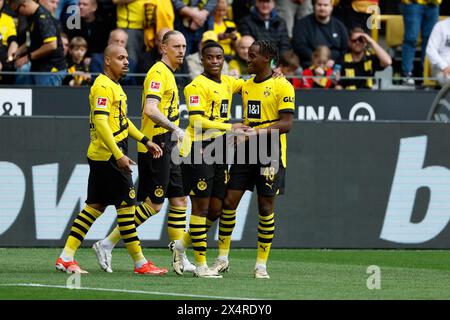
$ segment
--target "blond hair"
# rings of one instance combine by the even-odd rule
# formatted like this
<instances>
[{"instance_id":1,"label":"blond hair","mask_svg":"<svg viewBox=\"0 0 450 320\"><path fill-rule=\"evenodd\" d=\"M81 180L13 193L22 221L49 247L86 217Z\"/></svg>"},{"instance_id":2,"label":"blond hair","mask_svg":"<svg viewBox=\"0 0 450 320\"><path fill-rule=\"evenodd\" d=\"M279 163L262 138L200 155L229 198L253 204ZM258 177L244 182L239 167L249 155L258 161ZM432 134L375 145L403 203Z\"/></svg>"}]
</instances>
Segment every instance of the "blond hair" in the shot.
<instances>
[{"instance_id":1,"label":"blond hair","mask_svg":"<svg viewBox=\"0 0 450 320\"><path fill-rule=\"evenodd\" d=\"M78 36L71 39L69 44L69 48L72 49L79 47L83 47L87 49L88 49L88 44L86 40L82 37L81 37Z\"/></svg>"}]
</instances>

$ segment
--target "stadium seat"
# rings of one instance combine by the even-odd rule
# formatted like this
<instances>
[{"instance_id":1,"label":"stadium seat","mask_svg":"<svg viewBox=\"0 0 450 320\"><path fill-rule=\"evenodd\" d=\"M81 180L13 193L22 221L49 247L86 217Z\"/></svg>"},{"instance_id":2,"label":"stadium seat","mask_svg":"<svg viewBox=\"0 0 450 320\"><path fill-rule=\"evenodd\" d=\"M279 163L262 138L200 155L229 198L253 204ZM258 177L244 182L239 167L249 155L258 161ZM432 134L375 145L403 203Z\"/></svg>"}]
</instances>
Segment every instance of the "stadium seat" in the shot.
<instances>
[{"instance_id":1,"label":"stadium seat","mask_svg":"<svg viewBox=\"0 0 450 320\"><path fill-rule=\"evenodd\" d=\"M426 55L425 57L424 66L424 70L423 74L424 80L423 85L429 87L436 87L437 85L437 81L429 78L432 78L432 67L428 57Z\"/></svg>"},{"instance_id":2,"label":"stadium seat","mask_svg":"<svg viewBox=\"0 0 450 320\"><path fill-rule=\"evenodd\" d=\"M395 48L401 46L403 42L404 32L404 28L403 17L400 15L391 15L393 16L388 16L386 19L386 44L391 48Z\"/></svg>"}]
</instances>

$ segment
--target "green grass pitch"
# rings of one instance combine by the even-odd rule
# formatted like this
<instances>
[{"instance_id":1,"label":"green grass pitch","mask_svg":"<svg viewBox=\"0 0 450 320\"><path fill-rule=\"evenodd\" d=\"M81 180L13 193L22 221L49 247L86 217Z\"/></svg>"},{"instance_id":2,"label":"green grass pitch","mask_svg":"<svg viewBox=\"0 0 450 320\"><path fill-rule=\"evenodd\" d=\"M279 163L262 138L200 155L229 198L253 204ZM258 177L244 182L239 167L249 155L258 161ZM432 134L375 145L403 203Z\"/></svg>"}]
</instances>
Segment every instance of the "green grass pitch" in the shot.
<instances>
[{"instance_id":1,"label":"green grass pitch","mask_svg":"<svg viewBox=\"0 0 450 320\"><path fill-rule=\"evenodd\" d=\"M321 250L299 249L272 249L269 260L268 267L271 279L267 280L254 280L252 274L256 253L255 249L232 249L230 256L230 271L224 275L224 279L204 279L194 278L191 273L180 276L171 271L166 276L145 276L133 274L131 261L125 249L119 248L113 252L113 263L114 273L108 274L99 269L92 249L82 248L77 253L76 258L80 265L89 271L88 275L81 275L81 289L67 289L66 284L69 274L54 271L54 263L60 252L61 248L0 248L0 300L15 299L113 299L128 300L145 299L156 300L173 299L179 300L260 299L286 300L317 299L450 299L450 251L446 250ZM168 249L144 249L144 254L159 266L164 266L171 270L170 262L171 256ZM373 275L366 270L373 264L380 268L380 289L368 289L366 280ZM208 262L212 264L217 251L211 248L208 252Z\"/></svg>"}]
</instances>

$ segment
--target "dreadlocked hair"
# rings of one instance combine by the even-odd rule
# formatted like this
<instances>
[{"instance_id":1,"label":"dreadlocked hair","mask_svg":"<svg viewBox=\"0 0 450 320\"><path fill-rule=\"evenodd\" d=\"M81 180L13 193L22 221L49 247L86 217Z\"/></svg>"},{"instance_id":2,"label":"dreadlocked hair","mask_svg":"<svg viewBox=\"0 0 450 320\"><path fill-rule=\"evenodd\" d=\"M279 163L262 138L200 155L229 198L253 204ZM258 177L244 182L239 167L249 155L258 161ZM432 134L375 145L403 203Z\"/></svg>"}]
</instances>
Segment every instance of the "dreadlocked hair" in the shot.
<instances>
[{"instance_id":1,"label":"dreadlocked hair","mask_svg":"<svg viewBox=\"0 0 450 320\"><path fill-rule=\"evenodd\" d=\"M263 55L268 56L272 61L273 59L273 64L278 64L279 57L278 56L278 49L276 45L271 41L265 40L257 40L251 45L258 45L260 49L259 50L260 54Z\"/></svg>"}]
</instances>

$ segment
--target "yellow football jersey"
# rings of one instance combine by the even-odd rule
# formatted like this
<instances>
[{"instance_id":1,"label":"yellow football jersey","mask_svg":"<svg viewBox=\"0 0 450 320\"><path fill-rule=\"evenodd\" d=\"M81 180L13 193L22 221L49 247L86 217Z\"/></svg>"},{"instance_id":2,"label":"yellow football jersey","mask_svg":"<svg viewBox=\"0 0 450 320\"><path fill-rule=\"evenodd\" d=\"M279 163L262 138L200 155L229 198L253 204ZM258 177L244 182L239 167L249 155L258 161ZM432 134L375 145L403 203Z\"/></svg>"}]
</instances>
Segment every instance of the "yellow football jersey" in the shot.
<instances>
[{"instance_id":1,"label":"yellow football jersey","mask_svg":"<svg viewBox=\"0 0 450 320\"><path fill-rule=\"evenodd\" d=\"M234 48L234 44L230 37L226 39L220 40L217 42L222 46L224 50L224 54L227 56L234 56L236 53ZM220 24L214 23L214 27L213 31L218 35L225 32L228 27L232 28L236 28L236 26L234 22L230 20L224 20L222 24ZM236 41L241 38L241 37L240 33L237 33L237 37Z\"/></svg>"},{"instance_id":2,"label":"yellow football jersey","mask_svg":"<svg viewBox=\"0 0 450 320\"><path fill-rule=\"evenodd\" d=\"M228 123L230 118L230 113L232 102L233 93L240 93L244 80L225 75L221 75L221 81L219 82L212 80L203 75L199 75L185 88L184 93L189 116L192 115L200 115L209 120L222 123ZM201 132L194 132L194 128L190 123L186 131L194 141L211 139L224 134L226 131L216 131L204 136Z\"/></svg>"},{"instance_id":3,"label":"yellow football jersey","mask_svg":"<svg viewBox=\"0 0 450 320\"><path fill-rule=\"evenodd\" d=\"M164 28L174 29L174 23L175 15L173 7L171 1L161 0L146 0L144 4L145 19L144 28L144 41L147 47L147 51L151 51L155 44L155 39L158 32Z\"/></svg>"},{"instance_id":4,"label":"yellow football jersey","mask_svg":"<svg viewBox=\"0 0 450 320\"><path fill-rule=\"evenodd\" d=\"M90 135L91 141L89 146L87 155L90 160L105 161L110 159L112 153L96 132L96 119L95 115L108 115L108 123L114 136L114 141L117 143L128 137L127 101L127 97L119 83L115 82L103 74L100 74L94 82L90 90L89 100L90 104Z\"/></svg>"},{"instance_id":5,"label":"yellow football jersey","mask_svg":"<svg viewBox=\"0 0 450 320\"><path fill-rule=\"evenodd\" d=\"M417 3L423 5L440 5L442 2L442 0L402 0L401 2L406 4Z\"/></svg>"},{"instance_id":6,"label":"yellow football jersey","mask_svg":"<svg viewBox=\"0 0 450 320\"><path fill-rule=\"evenodd\" d=\"M4 12L0 12L0 41L2 45L8 47L8 39L12 36L16 36L17 34L15 25L12 17Z\"/></svg>"},{"instance_id":7,"label":"yellow football jersey","mask_svg":"<svg viewBox=\"0 0 450 320\"><path fill-rule=\"evenodd\" d=\"M150 140L154 136L168 132L168 130L156 124L148 117L144 113L145 102L147 98L152 98L160 101L158 107L162 114L168 118L169 120L177 125L179 124L179 95L173 71L163 61L158 61L147 73L144 83L144 88L142 94L142 111L141 130ZM138 145L138 152L148 152L144 145Z\"/></svg>"},{"instance_id":8,"label":"yellow football jersey","mask_svg":"<svg viewBox=\"0 0 450 320\"><path fill-rule=\"evenodd\" d=\"M285 112L294 113L295 104L295 92L294 88L290 82L284 78L273 78L271 77L260 82L256 82L254 77L245 82L242 88L243 112L244 125L245 124L255 128L265 128L269 126L273 123L279 120L279 113ZM283 166L286 167L286 149L287 147L286 134L280 134L280 140L281 158Z\"/></svg>"},{"instance_id":9,"label":"yellow football jersey","mask_svg":"<svg viewBox=\"0 0 450 320\"><path fill-rule=\"evenodd\" d=\"M117 28L134 29L143 29L144 27L145 19L144 4L148 1L144 0L137 0L124 4L118 4L116 9L117 19Z\"/></svg>"}]
</instances>

